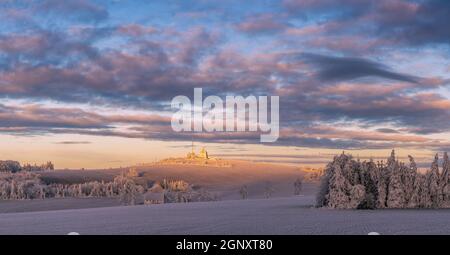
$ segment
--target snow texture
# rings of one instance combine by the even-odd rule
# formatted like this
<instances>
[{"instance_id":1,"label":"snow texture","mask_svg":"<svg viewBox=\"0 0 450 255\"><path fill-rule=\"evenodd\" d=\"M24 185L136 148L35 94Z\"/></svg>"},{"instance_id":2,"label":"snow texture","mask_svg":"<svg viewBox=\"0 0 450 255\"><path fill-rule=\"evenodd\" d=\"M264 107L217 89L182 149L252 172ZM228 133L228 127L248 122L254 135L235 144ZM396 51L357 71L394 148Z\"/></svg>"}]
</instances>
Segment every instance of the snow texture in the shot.
<instances>
[{"instance_id":1,"label":"snow texture","mask_svg":"<svg viewBox=\"0 0 450 255\"><path fill-rule=\"evenodd\" d=\"M71 232L76 232L82 235L91 234L232 234L354 234L366 235L371 232L377 232L382 235L391 234L450 234L450 209L395 209L373 210L342 210L319 208L313 208L314 196L296 196L287 198L255 199L208 202L129 206L23 213L8 213L0 214L0 234L57 234L65 235Z\"/></svg>"}]
</instances>

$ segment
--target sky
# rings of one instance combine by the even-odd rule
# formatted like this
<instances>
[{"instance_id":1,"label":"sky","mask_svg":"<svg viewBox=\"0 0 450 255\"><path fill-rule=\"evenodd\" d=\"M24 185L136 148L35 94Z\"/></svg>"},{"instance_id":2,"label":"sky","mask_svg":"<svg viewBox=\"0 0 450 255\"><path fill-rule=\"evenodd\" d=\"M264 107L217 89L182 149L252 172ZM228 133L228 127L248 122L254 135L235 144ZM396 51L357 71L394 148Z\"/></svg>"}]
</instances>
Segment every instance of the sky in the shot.
<instances>
[{"instance_id":1,"label":"sky","mask_svg":"<svg viewBox=\"0 0 450 255\"><path fill-rule=\"evenodd\" d=\"M0 0L0 158L39 164L51 159L58 168L96 168L115 167L154 161L171 156L182 156L189 152L192 138L197 148L205 146L211 155L322 167L334 154L346 151L363 159L387 157L393 148L402 159L412 153L421 164L430 164L433 154L450 150L450 50L450 2L443 0L300 0L197 1L54 0ZM204 134L178 133L171 129L171 98L181 95L192 97L194 88L202 88L205 95L271 95L280 97L280 137L276 143L260 144L258 133L244 132Z\"/></svg>"}]
</instances>

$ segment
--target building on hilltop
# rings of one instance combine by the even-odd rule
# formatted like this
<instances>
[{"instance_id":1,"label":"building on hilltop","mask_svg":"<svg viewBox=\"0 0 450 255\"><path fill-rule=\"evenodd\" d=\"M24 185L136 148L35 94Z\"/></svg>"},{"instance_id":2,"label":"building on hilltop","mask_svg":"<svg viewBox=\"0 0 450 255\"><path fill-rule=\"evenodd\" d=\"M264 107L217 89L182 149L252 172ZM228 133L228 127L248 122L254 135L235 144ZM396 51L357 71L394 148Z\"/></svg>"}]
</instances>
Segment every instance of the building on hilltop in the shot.
<instances>
[{"instance_id":1,"label":"building on hilltop","mask_svg":"<svg viewBox=\"0 0 450 255\"><path fill-rule=\"evenodd\" d=\"M202 159L209 159L208 154L208 153L204 147L203 147L200 152L198 157Z\"/></svg>"},{"instance_id":2,"label":"building on hilltop","mask_svg":"<svg viewBox=\"0 0 450 255\"><path fill-rule=\"evenodd\" d=\"M209 156L207 150L203 147L200 151L198 155L195 153L193 147L192 148L191 152L188 153L186 157L188 159L209 159Z\"/></svg>"}]
</instances>

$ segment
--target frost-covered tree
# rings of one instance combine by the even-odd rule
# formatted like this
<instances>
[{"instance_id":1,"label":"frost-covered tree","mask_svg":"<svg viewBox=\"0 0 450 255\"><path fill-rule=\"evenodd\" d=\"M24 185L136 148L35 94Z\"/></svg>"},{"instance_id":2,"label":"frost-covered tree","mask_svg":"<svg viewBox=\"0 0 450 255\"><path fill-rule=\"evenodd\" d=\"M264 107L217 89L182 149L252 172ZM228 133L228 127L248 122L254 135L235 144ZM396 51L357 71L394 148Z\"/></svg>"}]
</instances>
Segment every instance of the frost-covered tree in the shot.
<instances>
[{"instance_id":1,"label":"frost-covered tree","mask_svg":"<svg viewBox=\"0 0 450 255\"><path fill-rule=\"evenodd\" d=\"M390 179L388 187L388 192L387 207L390 208L403 208L405 205L405 191L404 186L402 182L402 173L404 173L405 166L402 163L400 166L399 162L392 162L388 167L391 173Z\"/></svg>"},{"instance_id":2,"label":"frost-covered tree","mask_svg":"<svg viewBox=\"0 0 450 255\"><path fill-rule=\"evenodd\" d=\"M387 161L387 167L391 175L394 170L395 170L397 161L396 162L395 150L393 150L392 149L391 154Z\"/></svg>"},{"instance_id":3,"label":"frost-covered tree","mask_svg":"<svg viewBox=\"0 0 450 255\"><path fill-rule=\"evenodd\" d=\"M441 173L439 170L438 161L438 157L436 156L431 168L426 174L419 173L418 169L413 157L409 156L409 167L395 158L395 151L392 151L391 156L388 158L386 166L382 161L376 164L371 160L368 162L361 162L358 160L353 160L351 156L343 154L339 156L334 157L333 161L328 164L324 172L316 199L317 207L326 207L346 209L354 208L363 209L386 208L427 208L448 207L450 202L448 201L449 193L449 186L448 179L450 163L447 154L444 154L444 159Z\"/></svg>"},{"instance_id":4,"label":"frost-covered tree","mask_svg":"<svg viewBox=\"0 0 450 255\"><path fill-rule=\"evenodd\" d=\"M408 154L408 156L410 162L409 167L406 172L404 178L405 200L405 207L410 208L416 208L420 206L420 197L422 186L423 179L419 178L422 176L418 172L417 164L412 156Z\"/></svg>"},{"instance_id":5,"label":"frost-covered tree","mask_svg":"<svg viewBox=\"0 0 450 255\"><path fill-rule=\"evenodd\" d=\"M440 199L441 195L441 193L439 187L439 167L438 163L439 157L438 159L438 154L436 154L429 173L428 179L429 191L431 202L431 206L435 208L439 207L441 203Z\"/></svg>"},{"instance_id":6,"label":"frost-covered tree","mask_svg":"<svg viewBox=\"0 0 450 255\"><path fill-rule=\"evenodd\" d=\"M447 152L445 152L444 155L442 168L442 172L440 180L440 187L441 195L442 195L441 199L445 205L450 204L450 163L449 158Z\"/></svg>"},{"instance_id":7,"label":"frost-covered tree","mask_svg":"<svg viewBox=\"0 0 450 255\"><path fill-rule=\"evenodd\" d=\"M350 188L349 182L344 175L342 167L337 160L333 166L334 173L329 182L329 192L327 196L328 207L340 209L350 208L349 186Z\"/></svg>"},{"instance_id":8,"label":"frost-covered tree","mask_svg":"<svg viewBox=\"0 0 450 255\"><path fill-rule=\"evenodd\" d=\"M122 203L126 205L133 205L136 203L136 199L139 193L140 194L144 192L144 191L142 186L138 185L130 178L124 175L122 175L115 178L114 181L118 186L118 188L119 198Z\"/></svg>"},{"instance_id":9,"label":"frost-covered tree","mask_svg":"<svg viewBox=\"0 0 450 255\"><path fill-rule=\"evenodd\" d=\"M412 156L408 155L409 161L410 161L409 168L405 168L405 172L403 173L404 177L403 178L403 182L405 197L405 204L408 208L409 207L411 199L414 193L415 185L415 181L417 174L417 164L416 164L414 159Z\"/></svg>"},{"instance_id":10,"label":"frost-covered tree","mask_svg":"<svg viewBox=\"0 0 450 255\"><path fill-rule=\"evenodd\" d=\"M321 207L328 206L328 201L327 196L329 192L330 180L334 174L334 172L333 165L336 160L337 156L335 156L333 162L327 164L327 165L321 178L317 194L316 195L316 207Z\"/></svg>"},{"instance_id":11,"label":"frost-covered tree","mask_svg":"<svg viewBox=\"0 0 450 255\"><path fill-rule=\"evenodd\" d=\"M362 209L372 209L376 208L378 198L377 177L377 170L376 165L373 161L372 159L368 162L363 162L362 167L362 180L361 184L365 187L365 197L363 201L359 204L359 208Z\"/></svg>"},{"instance_id":12,"label":"frost-covered tree","mask_svg":"<svg viewBox=\"0 0 450 255\"><path fill-rule=\"evenodd\" d=\"M390 174L387 167L385 166L383 161L380 161L378 165L376 182L377 186L378 197L377 202L377 208L386 208L387 206L388 189L389 179Z\"/></svg>"},{"instance_id":13,"label":"frost-covered tree","mask_svg":"<svg viewBox=\"0 0 450 255\"><path fill-rule=\"evenodd\" d=\"M10 160L0 160L0 172L11 172L13 173L18 172L22 170L22 168L19 162Z\"/></svg>"},{"instance_id":14,"label":"frost-covered tree","mask_svg":"<svg viewBox=\"0 0 450 255\"><path fill-rule=\"evenodd\" d=\"M432 208L433 205L430 193L430 187L429 183L430 177L430 172L429 170L426 174L421 176L419 181L420 189L419 195L420 197L420 201L419 208Z\"/></svg>"},{"instance_id":15,"label":"frost-covered tree","mask_svg":"<svg viewBox=\"0 0 450 255\"><path fill-rule=\"evenodd\" d=\"M410 197L408 202L406 206L408 208L417 208L421 207L421 197L424 180L424 176L422 175L417 175L414 181L413 186L413 190Z\"/></svg>"},{"instance_id":16,"label":"frost-covered tree","mask_svg":"<svg viewBox=\"0 0 450 255\"><path fill-rule=\"evenodd\" d=\"M350 190L350 194L349 199L350 197L349 206L347 207L355 209L356 208L361 208L361 206L366 197L365 187L362 185L359 184L352 186Z\"/></svg>"}]
</instances>

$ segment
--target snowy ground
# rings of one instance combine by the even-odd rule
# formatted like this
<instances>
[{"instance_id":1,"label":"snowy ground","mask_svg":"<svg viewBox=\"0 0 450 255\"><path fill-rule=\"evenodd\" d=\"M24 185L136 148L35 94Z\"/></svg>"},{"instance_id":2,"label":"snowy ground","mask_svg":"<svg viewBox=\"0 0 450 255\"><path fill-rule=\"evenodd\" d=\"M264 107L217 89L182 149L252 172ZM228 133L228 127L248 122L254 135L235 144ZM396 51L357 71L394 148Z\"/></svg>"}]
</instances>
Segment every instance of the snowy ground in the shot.
<instances>
[{"instance_id":1,"label":"snowy ground","mask_svg":"<svg viewBox=\"0 0 450 255\"><path fill-rule=\"evenodd\" d=\"M264 199L238 200L183 204L167 204L143 206L94 208L86 209L17 213L6 213L0 214L0 234L66 234L74 231L83 234L361 234L365 235L374 231L383 234L450 234L450 210L396 210L354 211L320 209L310 208L313 201L313 196Z\"/></svg>"},{"instance_id":2,"label":"snowy ground","mask_svg":"<svg viewBox=\"0 0 450 255\"><path fill-rule=\"evenodd\" d=\"M219 200L235 200L240 199L239 190L245 185L248 191L248 199L264 198L268 186L272 191L272 197L288 197L294 194L294 183L297 178L301 177L305 174L298 168L290 166L249 162L250 161L229 161L233 166L223 168L204 166L178 165L156 165L140 166L135 168L142 174L141 178L136 176L135 181L144 186L153 185L153 181L172 180L184 180L198 187L203 188L217 196ZM120 204L117 199L99 198L85 198L79 199L65 198L61 199L0 201L0 213L4 213L60 210L71 209L79 209L116 206ZM82 183L92 181L111 181L124 170L118 169L106 169L102 170L58 170L41 173L43 181L47 183L56 183L67 184ZM302 193L307 195L316 194L317 183L304 181Z\"/></svg>"},{"instance_id":3,"label":"snowy ground","mask_svg":"<svg viewBox=\"0 0 450 255\"><path fill-rule=\"evenodd\" d=\"M0 200L0 214L3 213L29 212L38 211L48 211L57 210L78 209L104 207L120 206L121 205L118 199L114 198L54 198L42 200L40 199L30 200Z\"/></svg>"}]
</instances>

